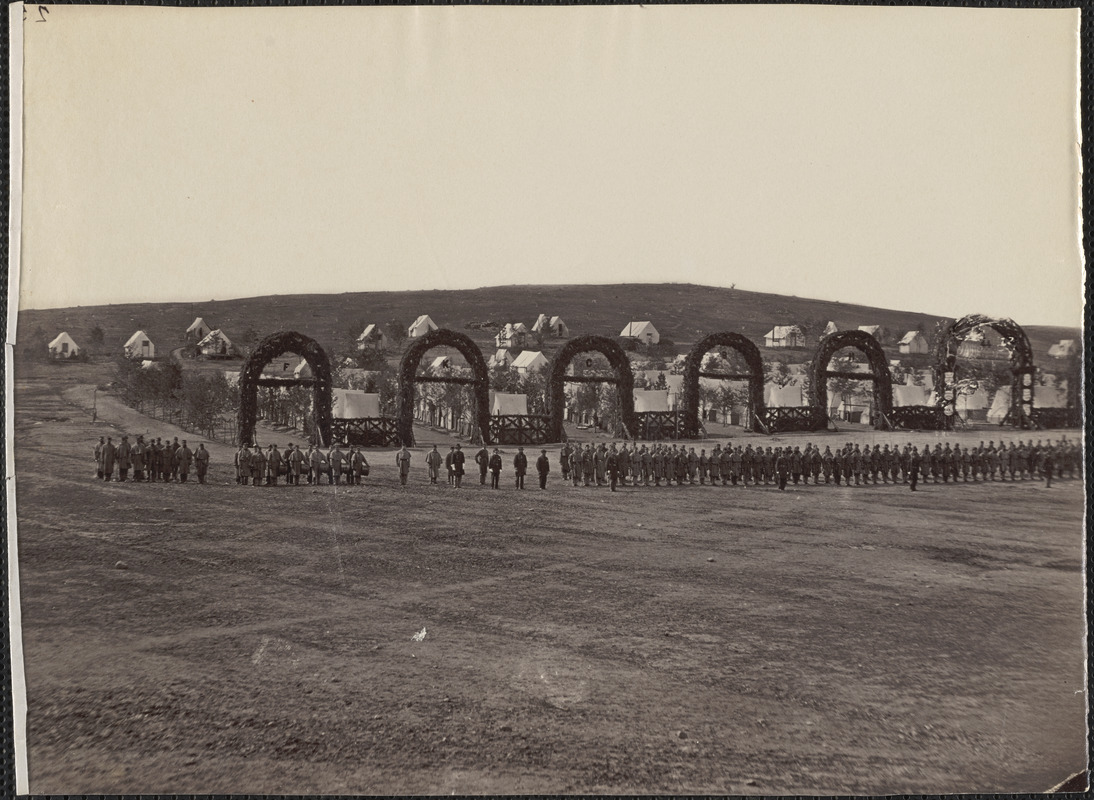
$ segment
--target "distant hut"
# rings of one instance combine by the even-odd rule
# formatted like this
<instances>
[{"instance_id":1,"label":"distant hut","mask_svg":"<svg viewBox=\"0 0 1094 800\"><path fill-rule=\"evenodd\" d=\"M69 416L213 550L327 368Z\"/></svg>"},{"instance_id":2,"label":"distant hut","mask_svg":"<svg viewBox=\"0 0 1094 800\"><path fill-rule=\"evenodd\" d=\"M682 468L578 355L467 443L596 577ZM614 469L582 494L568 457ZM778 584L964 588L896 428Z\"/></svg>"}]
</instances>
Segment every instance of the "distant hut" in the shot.
<instances>
[{"instance_id":1,"label":"distant hut","mask_svg":"<svg viewBox=\"0 0 1094 800\"><path fill-rule=\"evenodd\" d=\"M58 336L51 341L48 346L49 352L50 359L65 359L78 357L82 350L67 332L61 332Z\"/></svg>"},{"instance_id":2,"label":"distant hut","mask_svg":"<svg viewBox=\"0 0 1094 800\"><path fill-rule=\"evenodd\" d=\"M827 322L827 323L821 334L821 337L827 336L837 332L841 329L836 322L831 320Z\"/></svg>"},{"instance_id":3,"label":"distant hut","mask_svg":"<svg viewBox=\"0 0 1094 800\"><path fill-rule=\"evenodd\" d=\"M123 352L127 358L154 359L155 355L155 346L146 333L142 330L137 330L126 342L123 347Z\"/></svg>"}]
</instances>

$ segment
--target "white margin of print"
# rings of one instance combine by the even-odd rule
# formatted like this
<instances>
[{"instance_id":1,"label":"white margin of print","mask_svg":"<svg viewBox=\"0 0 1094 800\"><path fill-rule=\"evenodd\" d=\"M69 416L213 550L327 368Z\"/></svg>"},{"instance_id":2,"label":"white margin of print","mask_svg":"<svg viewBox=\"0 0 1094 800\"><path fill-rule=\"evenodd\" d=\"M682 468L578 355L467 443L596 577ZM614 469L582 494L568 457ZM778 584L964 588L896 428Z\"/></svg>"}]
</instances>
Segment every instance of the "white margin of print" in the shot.
<instances>
[{"instance_id":1,"label":"white margin of print","mask_svg":"<svg viewBox=\"0 0 1094 800\"><path fill-rule=\"evenodd\" d=\"M8 280L8 322L5 343L6 352L5 387L5 455L8 472L6 476L8 585L10 656L14 744L15 790L17 794L27 794L29 790L26 739L27 702L21 633L21 609L19 585L14 445L13 398L14 384L11 366L14 354L19 303L22 203L23 11L23 1L9 4L9 192L8 223L9 247Z\"/></svg>"}]
</instances>

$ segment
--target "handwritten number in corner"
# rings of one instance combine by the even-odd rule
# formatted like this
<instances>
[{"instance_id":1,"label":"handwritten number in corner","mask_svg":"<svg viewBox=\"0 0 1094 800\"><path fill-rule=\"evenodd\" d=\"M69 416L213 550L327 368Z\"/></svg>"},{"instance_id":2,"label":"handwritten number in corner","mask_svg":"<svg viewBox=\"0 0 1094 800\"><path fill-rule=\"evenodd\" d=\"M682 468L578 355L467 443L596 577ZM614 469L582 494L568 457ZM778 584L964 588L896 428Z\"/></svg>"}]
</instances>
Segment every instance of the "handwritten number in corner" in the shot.
<instances>
[{"instance_id":1,"label":"handwritten number in corner","mask_svg":"<svg viewBox=\"0 0 1094 800\"><path fill-rule=\"evenodd\" d=\"M49 7L44 5L39 5L38 7L39 19L34 22L44 22L48 21L46 15L50 13ZM24 18L25 16L25 7L24 9Z\"/></svg>"}]
</instances>

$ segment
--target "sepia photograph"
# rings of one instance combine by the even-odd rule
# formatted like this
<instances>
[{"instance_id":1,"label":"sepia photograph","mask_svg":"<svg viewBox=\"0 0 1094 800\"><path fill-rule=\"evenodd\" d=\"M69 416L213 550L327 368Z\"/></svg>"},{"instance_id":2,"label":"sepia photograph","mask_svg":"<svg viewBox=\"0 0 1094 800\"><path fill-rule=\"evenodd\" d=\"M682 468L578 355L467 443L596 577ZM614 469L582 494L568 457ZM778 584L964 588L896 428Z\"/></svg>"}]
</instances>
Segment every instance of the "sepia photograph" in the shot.
<instances>
[{"instance_id":1,"label":"sepia photograph","mask_svg":"<svg viewBox=\"0 0 1094 800\"><path fill-rule=\"evenodd\" d=\"M563 795L572 794L863 795L1086 791L1088 737L1079 10L776 5L181 8L17 3L10 7L11 185L6 366L7 567L16 791L20 794Z\"/></svg>"}]
</instances>

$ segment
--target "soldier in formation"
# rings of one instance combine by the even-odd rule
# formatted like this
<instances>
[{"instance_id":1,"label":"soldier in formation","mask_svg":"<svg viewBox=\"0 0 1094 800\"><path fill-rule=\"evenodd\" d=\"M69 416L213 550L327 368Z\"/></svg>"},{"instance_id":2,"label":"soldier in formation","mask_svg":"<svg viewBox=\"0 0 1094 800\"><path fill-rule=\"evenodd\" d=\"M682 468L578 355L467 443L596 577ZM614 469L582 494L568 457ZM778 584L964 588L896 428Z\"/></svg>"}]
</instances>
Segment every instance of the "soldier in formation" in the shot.
<instances>
[{"instance_id":1,"label":"soldier in formation","mask_svg":"<svg viewBox=\"0 0 1094 800\"><path fill-rule=\"evenodd\" d=\"M994 440L966 446L949 442L862 444L772 446L721 442L708 451L676 443L566 443L560 451L564 476L574 486L643 487L678 486L776 486L820 484L855 485L910 484L914 492L924 482L936 484L1039 480L1051 487L1051 481L1082 474L1082 449L1077 440L1029 439L1006 442ZM325 452L313 444L304 452L292 442L282 452L277 445L240 447L234 457L237 484L275 486L283 474L288 485L300 485L302 476L313 486L325 475L328 485L361 485L370 470L363 448L352 444L347 450L336 442ZM210 454L202 442L193 451L186 440L137 437L122 436L117 444L112 436L101 437L94 448L96 478L105 481L129 482L131 469L133 482L188 482L192 471L201 485L207 482ZM445 459L451 485L460 487L464 470L464 453L457 443ZM496 488L502 464L499 449L484 458L485 446L475 456L476 464L491 474L491 485ZM404 446L394 456L401 484L407 484L412 454ZM515 486L522 488L529 464L522 446L514 456ZM430 483L437 483L442 457L435 445L426 457ZM543 489L551 463L544 449L534 464Z\"/></svg>"}]
</instances>

